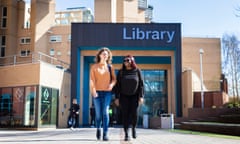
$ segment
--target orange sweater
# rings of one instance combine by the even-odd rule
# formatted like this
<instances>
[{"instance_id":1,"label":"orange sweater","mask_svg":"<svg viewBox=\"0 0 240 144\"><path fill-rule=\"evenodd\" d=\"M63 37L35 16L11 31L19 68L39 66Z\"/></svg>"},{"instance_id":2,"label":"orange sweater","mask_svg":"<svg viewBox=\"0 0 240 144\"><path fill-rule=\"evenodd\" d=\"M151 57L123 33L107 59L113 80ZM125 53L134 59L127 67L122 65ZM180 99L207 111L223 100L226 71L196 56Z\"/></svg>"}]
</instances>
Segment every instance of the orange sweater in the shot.
<instances>
[{"instance_id":1,"label":"orange sweater","mask_svg":"<svg viewBox=\"0 0 240 144\"><path fill-rule=\"evenodd\" d=\"M116 81L116 78L113 66L111 66L112 76L112 82L110 82L110 73L107 65L94 64L91 66L90 73L90 87L91 95L93 95L97 92L95 91L111 91L111 88L115 85Z\"/></svg>"}]
</instances>

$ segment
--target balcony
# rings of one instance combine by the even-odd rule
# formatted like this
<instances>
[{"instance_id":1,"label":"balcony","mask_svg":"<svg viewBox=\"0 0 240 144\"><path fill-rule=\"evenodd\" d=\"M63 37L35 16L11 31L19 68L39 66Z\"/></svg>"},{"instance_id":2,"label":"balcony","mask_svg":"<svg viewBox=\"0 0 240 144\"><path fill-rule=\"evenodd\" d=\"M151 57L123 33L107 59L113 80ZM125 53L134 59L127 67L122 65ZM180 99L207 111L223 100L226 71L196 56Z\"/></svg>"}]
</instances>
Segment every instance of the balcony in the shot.
<instances>
[{"instance_id":1,"label":"balcony","mask_svg":"<svg viewBox=\"0 0 240 144\"><path fill-rule=\"evenodd\" d=\"M55 67L60 67L65 69L69 69L70 68L70 64L67 63L54 57L50 56L40 52L36 52L38 53L28 53L28 54L24 56L20 54L19 55L15 55L3 57L0 57L0 67L3 66L15 65L22 64L32 63L45 62L57 66Z\"/></svg>"}]
</instances>

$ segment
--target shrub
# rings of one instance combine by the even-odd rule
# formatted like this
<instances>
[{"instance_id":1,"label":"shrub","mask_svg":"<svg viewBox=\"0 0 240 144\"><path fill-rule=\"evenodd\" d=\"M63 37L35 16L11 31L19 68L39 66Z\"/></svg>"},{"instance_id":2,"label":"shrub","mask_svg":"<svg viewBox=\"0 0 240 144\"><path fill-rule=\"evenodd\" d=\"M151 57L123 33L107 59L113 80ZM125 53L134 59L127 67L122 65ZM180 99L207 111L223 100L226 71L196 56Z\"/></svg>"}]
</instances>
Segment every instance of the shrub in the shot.
<instances>
[{"instance_id":1,"label":"shrub","mask_svg":"<svg viewBox=\"0 0 240 144\"><path fill-rule=\"evenodd\" d=\"M240 101L236 102L229 102L224 105L224 107L231 108L240 108Z\"/></svg>"}]
</instances>

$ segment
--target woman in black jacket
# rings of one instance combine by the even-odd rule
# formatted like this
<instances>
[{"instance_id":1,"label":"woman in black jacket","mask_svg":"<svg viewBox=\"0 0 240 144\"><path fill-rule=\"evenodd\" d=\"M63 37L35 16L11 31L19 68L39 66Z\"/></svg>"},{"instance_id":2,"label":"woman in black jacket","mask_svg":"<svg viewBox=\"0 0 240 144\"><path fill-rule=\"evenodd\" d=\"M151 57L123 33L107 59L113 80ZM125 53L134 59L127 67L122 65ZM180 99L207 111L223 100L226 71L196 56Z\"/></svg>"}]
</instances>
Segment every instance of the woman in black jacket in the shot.
<instances>
[{"instance_id":1,"label":"woman in black jacket","mask_svg":"<svg viewBox=\"0 0 240 144\"><path fill-rule=\"evenodd\" d=\"M119 71L117 75L116 94L115 93L116 98L116 102L117 106L120 102L120 107L122 112L123 128L124 128L125 136L124 140L127 141L130 139L128 133L129 125L132 125L132 136L135 140L136 136L136 132L137 118L138 114L137 111L139 104L139 103L143 103L144 89L143 81L140 70L137 66L135 62L134 57L130 55L128 55L124 57L122 68Z\"/></svg>"},{"instance_id":2,"label":"woman in black jacket","mask_svg":"<svg viewBox=\"0 0 240 144\"><path fill-rule=\"evenodd\" d=\"M69 127L73 128L74 126L74 128L79 127L78 122L79 124L79 113L80 107L78 103L77 105L77 99L74 98L72 101L72 102L71 106L69 110L70 112L69 121L68 119L69 123Z\"/></svg>"}]
</instances>

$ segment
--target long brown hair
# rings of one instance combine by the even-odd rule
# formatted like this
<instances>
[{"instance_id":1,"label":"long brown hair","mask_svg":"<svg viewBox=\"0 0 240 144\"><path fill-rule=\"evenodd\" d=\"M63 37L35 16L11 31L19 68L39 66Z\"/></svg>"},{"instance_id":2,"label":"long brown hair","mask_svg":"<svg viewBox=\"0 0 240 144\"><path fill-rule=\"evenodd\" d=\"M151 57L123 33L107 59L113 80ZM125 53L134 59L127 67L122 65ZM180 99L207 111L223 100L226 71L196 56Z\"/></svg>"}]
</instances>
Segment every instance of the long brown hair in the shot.
<instances>
[{"instance_id":1,"label":"long brown hair","mask_svg":"<svg viewBox=\"0 0 240 144\"><path fill-rule=\"evenodd\" d=\"M101 50L100 48L95 58L95 62L98 63L99 63L101 59L100 56L102 52L107 51L108 53L108 58L106 62L108 63L106 64L111 64L112 62L112 54L109 48L106 47L102 47Z\"/></svg>"}]
</instances>

